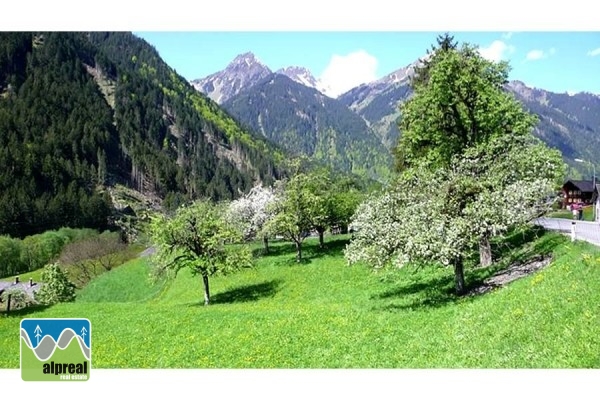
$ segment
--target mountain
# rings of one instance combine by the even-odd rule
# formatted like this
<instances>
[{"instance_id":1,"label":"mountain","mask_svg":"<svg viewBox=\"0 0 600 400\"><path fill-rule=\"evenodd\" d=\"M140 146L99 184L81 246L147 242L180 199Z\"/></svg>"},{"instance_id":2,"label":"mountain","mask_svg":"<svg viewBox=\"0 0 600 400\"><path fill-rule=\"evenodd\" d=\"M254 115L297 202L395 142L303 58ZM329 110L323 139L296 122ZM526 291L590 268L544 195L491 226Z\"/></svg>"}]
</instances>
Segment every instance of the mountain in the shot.
<instances>
[{"instance_id":1,"label":"mountain","mask_svg":"<svg viewBox=\"0 0 600 400\"><path fill-rule=\"evenodd\" d=\"M249 88L274 72L264 64L251 52L247 52L237 56L222 70L202 78L197 79L190 81L193 87L221 105L245 89ZM329 88L319 80L315 78L309 70L303 67L289 66L275 71L275 73L284 75L297 82L307 87L316 89L322 93L331 97Z\"/></svg>"},{"instance_id":2,"label":"mountain","mask_svg":"<svg viewBox=\"0 0 600 400\"><path fill-rule=\"evenodd\" d=\"M510 81L505 88L520 101L528 111L538 116L539 122L533 133L550 146L561 151L567 164L572 168L571 173L590 175L589 166L574 161L575 158L590 160L600 159L600 97L591 93L561 94L530 87L519 81ZM419 62L415 62L376 81L358 86L341 95L338 100L366 120L373 131L389 149L395 146L399 137L398 123L400 116L399 106L413 95L409 80Z\"/></svg>"},{"instance_id":3,"label":"mountain","mask_svg":"<svg viewBox=\"0 0 600 400\"><path fill-rule=\"evenodd\" d=\"M303 67L290 66L277 70L276 73L284 75L297 82L307 87L316 89L318 90L319 83L309 70Z\"/></svg>"},{"instance_id":4,"label":"mountain","mask_svg":"<svg viewBox=\"0 0 600 400\"><path fill-rule=\"evenodd\" d=\"M407 100L412 92L409 85L410 76L412 76L414 68L420 63L416 62L397 70L376 81L358 86L339 96L339 101L365 119L373 131L388 149L394 147L399 137L398 122L400 115L399 104Z\"/></svg>"},{"instance_id":5,"label":"mountain","mask_svg":"<svg viewBox=\"0 0 600 400\"><path fill-rule=\"evenodd\" d=\"M506 88L523 104L528 111L538 116L539 122L533 133L549 145L560 150L571 168L591 177L589 165L574 162L575 158L591 161L600 159L600 96L585 92L573 94L563 93L555 93L541 89L529 87L520 81L510 81Z\"/></svg>"},{"instance_id":6,"label":"mountain","mask_svg":"<svg viewBox=\"0 0 600 400\"><path fill-rule=\"evenodd\" d=\"M208 196L216 200L233 198L257 182L269 183L279 177L284 153L268 141L247 131L213 101L200 93L163 61L152 46L130 33L18 32L1 32L0 37L0 166L0 233L20 237L63 226L104 229L113 211L111 187L120 184L163 200L163 204L175 205L186 199Z\"/></svg>"},{"instance_id":7,"label":"mountain","mask_svg":"<svg viewBox=\"0 0 600 400\"><path fill-rule=\"evenodd\" d=\"M216 102L220 104L224 103L244 89L251 86L273 72L259 60L256 57L253 53L248 52L239 55L223 70L210 75L204 78L193 80L190 82L197 90L203 93Z\"/></svg>"},{"instance_id":8,"label":"mountain","mask_svg":"<svg viewBox=\"0 0 600 400\"><path fill-rule=\"evenodd\" d=\"M568 164L580 173L588 174L588 167L574 161L575 158L594 160L600 158L600 147L596 145L600 134L600 125L598 121L598 96L588 93L579 93L574 95L553 93L542 89L529 88L521 82L513 81L506 86L531 112L539 116L540 121L534 133L549 145L562 151ZM301 128L288 129L287 135L283 135L283 127L303 125L292 120L299 118L300 111L291 106L278 106L276 102L293 101L291 97L284 98L264 87L265 78L269 76L269 69L260 63L263 73L255 79L250 78L250 71L259 67L255 58L248 57L248 52L244 58L249 62L232 62L231 65L241 64L241 68L237 68L238 74L242 73L244 85L227 101L221 101L231 113L253 129L295 151L311 153L315 146L309 142L316 138L313 127L304 127L312 133L305 135ZM416 66L422 62L418 60L375 81L358 86L334 99L360 117L366 125L366 129L361 123L351 122L367 135L375 135L388 151L395 147L400 134L398 127L400 115L399 105L409 99L412 93L409 82ZM317 89L322 93L327 93L326 89L307 69L300 67L287 67L276 71L307 88ZM234 68L229 68L206 78L207 82L218 77L232 76ZM270 126L278 125L279 131L271 132L264 126L267 118L272 121ZM262 87L253 91L252 87L260 82L264 83ZM241 97L247 101L252 98L253 104L242 104ZM260 112L259 107L266 107L269 111ZM255 98L257 93L261 93L262 99ZM274 110L286 111L278 115ZM267 97L274 94L277 100ZM278 90L286 91L281 85ZM291 137L298 133L299 138ZM349 117L348 121L357 121ZM344 149L340 149L343 158ZM333 131L340 131L335 126ZM288 140L286 144L281 140Z\"/></svg>"},{"instance_id":9,"label":"mountain","mask_svg":"<svg viewBox=\"0 0 600 400\"><path fill-rule=\"evenodd\" d=\"M299 83L280 73L273 73L230 99L222 106L244 124L295 154L304 154L340 170L356 173L370 178L379 179L386 177L391 168L391 155L378 138L371 132L364 119L335 99L329 98L317 90Z\"/></svg>"},{"instance_id":10,"label":"mountain","mask_svg":"<svg viewBox=\"0 0 600 400\"><path fill-rule=\"evenodd\" d=\"M303 67L292 66L278 69L276 73L282 74L299 83L307 87L315 89L329 97L336 98L330 94L330 88L321 81L316 79L309 70Z\"/></svg>"}]
</instances>

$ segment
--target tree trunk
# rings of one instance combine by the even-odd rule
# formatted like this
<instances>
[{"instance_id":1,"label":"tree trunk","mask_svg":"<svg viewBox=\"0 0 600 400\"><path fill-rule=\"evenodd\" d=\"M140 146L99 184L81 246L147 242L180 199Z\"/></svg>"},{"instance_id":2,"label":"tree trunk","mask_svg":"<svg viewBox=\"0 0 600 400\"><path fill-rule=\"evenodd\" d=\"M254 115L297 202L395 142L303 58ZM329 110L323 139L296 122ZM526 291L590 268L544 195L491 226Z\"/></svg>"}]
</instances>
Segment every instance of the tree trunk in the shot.
<instances>
[{"instance_id":1,"label":"tree trunk","mask_svg":"<svg viewBox=\"0 0 600 400\"><path fill-rule=\"evenodd\" d=\"M492 263L492 252L489 237L485 236L480 240L479 246L480 260L480 267L489 267Z\"/></svg>"},{"instance_id":2,"label":"tree trunk","mask_svg":"<svg viewBox=\"0 0 600 400\"><path fill-rule=\"evenodd\" d=\"M205 306L209 305L210 301L210 295L209 284L209 280L208 275L205 274L201 277L203 277L204 289L204 304Z\"/></svg>"},{"instance_id":3,"label":"tree trunk","mask_svg":"<svg viewBox=\"0 0 600 400\"><path fill-rule=\"evenodd\" d=\"M264 252L265 254L269 252L268 243L268 237L266 234L263 238Z\"/></svg>"},{"instance_id":4,"label":"tree trunk","mask_svg":"<svg viewBox=\"0 0 600 400\"><path fill-rule=\"evenodd\" d=\"M324 228L319 227L317 230L319 237L319 248L322 249L324 248Z\"/></svg>"},{"instance_id":5,"label":"tree trunk","mask_svg":"<svg viewBox=\"0 0 600 400\"><path fill-rule=\"evenodd\" d=\"M296 242L296 260L299 264L300 263L302 259L302 255L301 242L297 241L299 242Z\"/></svg>"},{"instance_id":6,"label":"tree trunk","mask_svg":"<svg viewBox=\"0 0 600 400\"><path fill-rule=\"evenodd\" d=\"M6 314L7 316L10 312L11 304L11 299L12 295L10 294L9 293L7 297L6 310Z\"/></svg>"},{"instance_id":7,"label":"tree trunk","mask_svg":"<svg viewBox=\"0 0 600 400\"><path fill-rule=\"evenodd\" d=\"M458 257L454 262L455 283L456 293L459 295L463 295L466 291L464 276L463 263L462 257Z\"/></svg>"}]
</instances>

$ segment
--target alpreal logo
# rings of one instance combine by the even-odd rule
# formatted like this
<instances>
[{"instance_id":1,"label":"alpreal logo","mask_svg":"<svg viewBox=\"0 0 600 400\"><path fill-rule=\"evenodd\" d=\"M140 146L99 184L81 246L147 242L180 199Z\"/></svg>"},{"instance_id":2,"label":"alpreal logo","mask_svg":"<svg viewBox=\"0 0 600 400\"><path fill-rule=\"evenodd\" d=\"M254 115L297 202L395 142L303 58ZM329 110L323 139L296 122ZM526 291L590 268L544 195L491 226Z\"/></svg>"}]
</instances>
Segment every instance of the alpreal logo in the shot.
<instances>
[{"instance_id":1,"label":"alpreal logo","mask_svg":"<svg viewBox=\"0 0 600 400\"><path fill-rule=\"evenodd\" d=\"M21 359L21 367L22 379L26 381L85 381L89 379L91 364L91 322L87 319L49 319L23 319L20 325Z\"/></svg>"}]
</instances>

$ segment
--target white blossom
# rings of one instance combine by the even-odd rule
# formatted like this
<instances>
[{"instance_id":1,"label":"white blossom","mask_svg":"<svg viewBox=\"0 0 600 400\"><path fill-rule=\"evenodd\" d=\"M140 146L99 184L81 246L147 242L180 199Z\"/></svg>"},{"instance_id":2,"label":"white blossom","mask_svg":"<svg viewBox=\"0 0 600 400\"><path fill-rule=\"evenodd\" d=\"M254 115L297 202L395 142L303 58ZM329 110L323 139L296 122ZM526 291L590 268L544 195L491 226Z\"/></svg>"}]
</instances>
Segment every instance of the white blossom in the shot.
<instances>
[{"instance_id":1,"label":"white blossom","mask_svg":"<svg viewBox=\"0 0 600 400\"><path fill-rule=\"evenodd\" d=\"M401 267L409 263L438 263L448 266L459 257L465 257L478 246L481 239L499 235L518 225L526 223L539 216L549 209L555 189L554 179L561 175L563 166L557 154L534 143L502 143L500 139L486 149L477 149L463 157L457 157L450 168L429 171L424 168L416 168L399 179L382 193L369 199L359 206L352 220L352 226L357 230L354 240L346 247L345 256L348 263L364 262L376 268L392 265Z\"/></svg>"},{"instance_id":2,"label":"white blossom","mask_svg":"<svg viewBox=\"0 0 600 400\"><path fill-rule=\"evenodd\" d=\"M253 239L260 232L266 221L272 217L272 213L269 206L276 200L275 190L271 187L264 187L260 184L255 186L246 194L238 199L231 202L228 209L227 216L228 220L242 229L245 239Z\"/></svg>"}]
</instances>

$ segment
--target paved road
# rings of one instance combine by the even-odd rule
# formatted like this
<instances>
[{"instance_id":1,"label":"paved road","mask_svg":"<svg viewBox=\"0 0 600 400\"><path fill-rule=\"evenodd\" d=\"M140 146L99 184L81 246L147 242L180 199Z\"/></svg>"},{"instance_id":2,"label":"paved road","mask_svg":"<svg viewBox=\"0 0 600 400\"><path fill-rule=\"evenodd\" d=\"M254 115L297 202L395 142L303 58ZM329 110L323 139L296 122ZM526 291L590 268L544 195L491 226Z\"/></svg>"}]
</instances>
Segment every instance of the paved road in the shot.
<instances>
[{"instance_id":1,"label":"paved road","mask_svg":"<svg viewBox=\"0 0 600 400\"><path fill-rule=\"evenodd\" d=\"M139 257L147 257L153 255L155 252L156 254L156 248L153 246L146 249L139 254Z\"/></svg>"},{"instance_id":2,"label":"paved road","mask_svg":"<svg viewBox=\"0 0 600 400\"><path fill-rule=\"evenodd\" d=\"M564 232L570 235L574 221L576 240L584 240L596 245L600 246L600 224L596 222L577 221L555 218L540 218L534 221L535 224L545 227L546 229Z\"/></svg>"}]
</instances>

